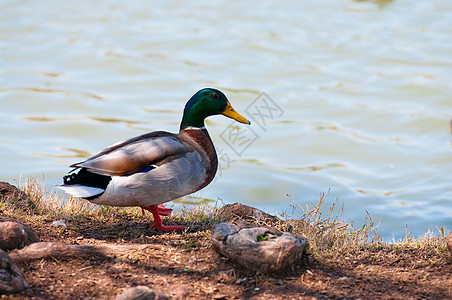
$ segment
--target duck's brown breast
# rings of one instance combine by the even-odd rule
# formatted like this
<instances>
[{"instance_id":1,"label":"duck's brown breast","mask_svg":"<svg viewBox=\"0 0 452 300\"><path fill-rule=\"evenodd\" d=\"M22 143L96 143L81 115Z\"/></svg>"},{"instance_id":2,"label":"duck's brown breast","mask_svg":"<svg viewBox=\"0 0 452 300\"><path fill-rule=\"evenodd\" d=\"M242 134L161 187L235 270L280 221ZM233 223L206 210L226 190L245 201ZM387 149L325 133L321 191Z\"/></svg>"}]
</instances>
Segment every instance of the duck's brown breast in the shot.
<instances>
[{"instance_id":1,"label":"duck's brown breast","mask_svg":"<svg viewBox=\"0 0 452 300\"><path fill-rule=\"evenodd\" d=\"M206 164L206 177L203 183L197 190L201 189L208 185L213 179L216 173L218 166L218 160L214 145L206 129L196 128L187 128L179 131L179 137L186 142L195 148L199 152Z\"/></svg>"}]
</instances>

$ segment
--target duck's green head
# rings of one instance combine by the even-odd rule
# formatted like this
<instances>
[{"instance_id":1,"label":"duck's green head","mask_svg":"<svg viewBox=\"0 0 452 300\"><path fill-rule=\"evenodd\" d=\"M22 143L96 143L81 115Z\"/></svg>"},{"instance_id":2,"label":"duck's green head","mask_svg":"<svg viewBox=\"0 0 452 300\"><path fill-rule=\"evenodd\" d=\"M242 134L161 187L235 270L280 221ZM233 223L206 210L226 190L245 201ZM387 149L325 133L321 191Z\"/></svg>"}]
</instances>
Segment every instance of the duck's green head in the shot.
<instances>
[{"instance_id":1,"label":"duck's green head","mask_svg":"<svg viewBox=\"0 0 452 300\"><path fill-rule=\"evenodd\" d=\"M224 94L219 90L211 88L206 88L199 91L189 99L185 107L183 116L180 127L181 130L190 127L197 127L199 128L204 127L204 119L210 116L221 114L233 119L241 123L250 124L248 120L235 111Z\"/></svg>"}]
</instances>

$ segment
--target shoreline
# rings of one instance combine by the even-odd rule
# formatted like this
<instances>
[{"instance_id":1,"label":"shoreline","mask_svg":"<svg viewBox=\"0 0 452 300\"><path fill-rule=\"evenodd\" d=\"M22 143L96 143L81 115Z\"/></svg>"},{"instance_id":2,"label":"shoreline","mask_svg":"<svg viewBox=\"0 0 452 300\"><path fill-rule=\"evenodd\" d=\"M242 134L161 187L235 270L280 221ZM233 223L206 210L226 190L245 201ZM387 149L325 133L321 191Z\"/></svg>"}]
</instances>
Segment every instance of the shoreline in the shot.
<instances>
[{"instance_id":1,"label":"shoreline","mask_svg":"<svg viewBox=\"0 0 452 300\"><path fill-rule=\"evenodd\" d=\"M31 287L23 292L6 296L16 299L52 298L57 299L112 299L131 287L146 286L170 299L410 299L426 298L441 299L452 297L452 258L447 248L445 237L423 237L401 241L391 244L382 241L372 222L356 230L334 215L321 215L319 211L322 201L311 206L302 219L268 224L277 229L303 235L309 239L310 247L300 263L281 274L264 274L247 270L234 264L213 249L210 229L213 224L232 218L218 214L218 209L206 206L193 208L164 218L164 224L178 223L189 227L187 231L172 233L162 233L149 228L153 221L150 213L142 216L140 208L125 208L103 207L95 209L88 203L69 198L62 207L59 203L60 199L44 195L45 188L36 182L29 182L21 187L35 206L34 211L28 212L1 201L0 208L4 217L17 219L35 231L42 241L61 242L77 245L142 245L133 250L101 257L50 258L19 264ZM51 225L54 221L65 220L66 227Z\"/></svg>"}]
</instances>

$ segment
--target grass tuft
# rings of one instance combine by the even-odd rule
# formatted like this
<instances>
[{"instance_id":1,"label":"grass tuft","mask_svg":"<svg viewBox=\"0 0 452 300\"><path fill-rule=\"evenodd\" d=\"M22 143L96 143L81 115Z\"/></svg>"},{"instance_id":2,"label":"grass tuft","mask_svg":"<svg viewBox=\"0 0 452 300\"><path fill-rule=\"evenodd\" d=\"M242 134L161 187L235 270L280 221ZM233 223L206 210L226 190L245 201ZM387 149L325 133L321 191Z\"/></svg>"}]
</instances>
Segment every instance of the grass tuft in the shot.
<instances>
[{"instance_id":1,"label":"grass tuft","mask_svg":"<svg viewBox=\"0 0 452 300\"><path fill-rule=\"evenodd\" d=\"M293 205L293 214L299 207L304 211L299 220L292 220L293 232L302 234L306 236L310 242L310 246L313 251L321 253L342 253L371 245L376 246L382 244L382 239L379 234L378 225L372 219L369 213L366 210L366 218L362 227L356 228L353 222L347 222L342 219L343 206L339 215L333 213L337 204L337 198L330 206L327 213L323 215L324 202L328 193L323 193L316 205L312 200L305 208L297 204Z\"/></svg>"}]
</instances>

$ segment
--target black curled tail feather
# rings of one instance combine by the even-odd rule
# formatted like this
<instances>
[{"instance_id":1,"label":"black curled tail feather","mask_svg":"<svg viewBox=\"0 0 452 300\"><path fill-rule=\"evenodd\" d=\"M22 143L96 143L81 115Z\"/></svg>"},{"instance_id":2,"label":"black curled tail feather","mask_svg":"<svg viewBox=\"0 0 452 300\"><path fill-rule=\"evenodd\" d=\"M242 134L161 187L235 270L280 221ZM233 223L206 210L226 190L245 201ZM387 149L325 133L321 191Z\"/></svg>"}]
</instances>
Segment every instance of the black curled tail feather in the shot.
<instances>
[{"instance_id":1,"label":"black curled tail feather","mask_svg":"<svg viewBox=\"0 0 452 300\"><path fill-rule=\"evenodd\" d=\"M67 175L63 177L63 181L65 185L72 185L77 184L91 187L100 188L105 190L112 178L111 176L102 175L90 172L86 168L82 168L78 173L74 173Z\"/></svg>"}]
</instances>

